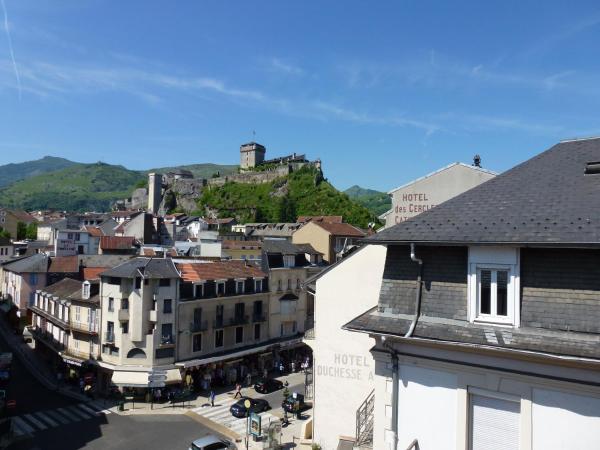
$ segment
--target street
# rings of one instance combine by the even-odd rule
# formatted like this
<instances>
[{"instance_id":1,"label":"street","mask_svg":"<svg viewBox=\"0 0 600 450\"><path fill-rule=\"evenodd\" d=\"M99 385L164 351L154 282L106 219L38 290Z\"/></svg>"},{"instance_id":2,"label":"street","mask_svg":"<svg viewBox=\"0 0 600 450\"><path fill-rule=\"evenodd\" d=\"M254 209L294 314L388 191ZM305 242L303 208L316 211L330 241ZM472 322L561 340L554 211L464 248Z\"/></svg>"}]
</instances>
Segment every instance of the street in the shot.
<instances>
[{"instance_id":1,"label":"street","mask_svg":"<svg viewBox=\"0 0 600 450\"><path fill-rule=\"evenodd\" d=\"M83 421L65 426L52 428L35 434L33 438L12 445L9 450L73 450L78 449L105 450L109 449L120 450L152 449L161 450L188 450L190 442L200 437L214 433L184 415L156 415L122 416L114 414L100 416L94 419Z\"/></svg>"}]
</instances>

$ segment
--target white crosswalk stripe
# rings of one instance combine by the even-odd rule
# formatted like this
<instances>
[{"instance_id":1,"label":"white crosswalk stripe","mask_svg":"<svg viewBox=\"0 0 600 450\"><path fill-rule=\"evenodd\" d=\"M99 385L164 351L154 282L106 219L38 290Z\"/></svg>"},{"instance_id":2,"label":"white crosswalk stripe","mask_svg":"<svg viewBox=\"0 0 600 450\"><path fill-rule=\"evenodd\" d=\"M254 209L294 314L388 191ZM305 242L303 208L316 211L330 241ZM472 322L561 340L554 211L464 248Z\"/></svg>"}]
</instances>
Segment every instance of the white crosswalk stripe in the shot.
<instances>
[{"instance_id":1,"label":"white crosswalk stripe","mask_svg":"<svg viewBox=\"0 0 600 450\"><path fill-rule=\"evenodd\" d=\"M48 424L52 427L55 427L59 425L59 424L43 412L37 412L33 414L36 417L47 424Z\"/></svg>"},{"instance_id":2,"label":"white crosswalk stripe","mask_svg":"<svg viewBox=\"0 0 600 450\"><path fill-rule=\"evenodd\" d=\"M31 414L25 414L23 417L29 422L33 424L40 430L45 430L47 427L44 423L37 419Z\"/></svg>"},{"instance_id":3,"label":"white crosswalk stripe","mask_svg":"<svg viewBox=\"0 0 600 450\"><path fill-rule=\"evenodd\" d=\"M218 403L218 406L204 406L192 409L195 413L220 424L226 426L241 435L245 434L247 425L247 418L237 418L232 415L230 411L230 406L238 400L230 399ZM275 421L280 421L277 417L267 412L261 412L260 414L263 427L268 426L269 423Z\"/></svg>"},{"instance_id":4,"label":"white crosswalk stripe","mask_svg":"<svg viewBox=\"0 0 600 450\"><path fill-rule=\"evenodd\" d=\"M65 407L58 408L51 410L39 411L18 416L12 418L14 433L18 436L31 435L37 432L67 424L95 418L99 415L105 414L103 411L97 411L94 407L99 405L76 404Z\"/></svg>"}]
</instances>

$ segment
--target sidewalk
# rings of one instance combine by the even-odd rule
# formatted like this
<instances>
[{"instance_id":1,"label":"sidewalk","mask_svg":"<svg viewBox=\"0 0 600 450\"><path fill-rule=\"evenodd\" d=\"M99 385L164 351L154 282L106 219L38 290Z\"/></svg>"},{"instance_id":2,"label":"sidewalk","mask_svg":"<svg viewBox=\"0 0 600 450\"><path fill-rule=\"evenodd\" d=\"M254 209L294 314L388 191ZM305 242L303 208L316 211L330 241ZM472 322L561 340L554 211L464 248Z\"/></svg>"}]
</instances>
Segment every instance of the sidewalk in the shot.
<instances>
[{"instance_id":1,"label":"sidewalk","mask_svg":"<svg viewBox=\"0 0 600 450\"><path fill-rule=\"evenodd\" d=\"M59 386L56 380L56 374L42 361L34 354L34 350L24 341L22 335L15 335L14 331L8 322L4 314L0 314L0 334L7 343L11 350L33 376L43 385L47 388L54 391L77 400L85 402L90 400L76 389L66 385Z\"/></svg>"}]
</instances>

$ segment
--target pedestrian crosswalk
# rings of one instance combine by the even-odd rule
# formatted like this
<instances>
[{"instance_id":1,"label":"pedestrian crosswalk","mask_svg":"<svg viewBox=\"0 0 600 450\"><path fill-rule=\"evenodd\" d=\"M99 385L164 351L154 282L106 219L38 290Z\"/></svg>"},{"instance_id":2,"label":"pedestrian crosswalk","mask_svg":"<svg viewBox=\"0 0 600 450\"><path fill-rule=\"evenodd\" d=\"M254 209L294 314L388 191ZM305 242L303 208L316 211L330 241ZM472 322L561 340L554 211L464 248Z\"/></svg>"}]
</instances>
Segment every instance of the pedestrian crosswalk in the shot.
<instances>
[{"instance_id":1,"label":"pedestrian crosswalk","mask_svg":"<svg viewBox=\"0 0 600 450\"><path fill-rule=\"evenodd\" d=\"M13 431L15 435L20 437L29 436L41 431L75 422L91 419L103 415L109 414L112 412L104 407L101 402L97 401L84 404L83 403L57 408L50 410L39 411L18 416L12 417Z\"/></svg>"},{"instance_id":2,"label":"pedestrian crosswalk","mask_svg":"<svg viewBox=\"0 0 600 450\"><path fill-rule=\"evenodd\" d=\"M216 401L214 407L206 405L192 409L197 414L227 427L240 435L246 434L247 418L235 418L230 412L230 406L238 400L228 399L221 401ZM262 412L258 414L261 416L261 425L263 429L267 428L270 422L279 422L279 418L268 412Z\"/></svg>"}]
</instances>

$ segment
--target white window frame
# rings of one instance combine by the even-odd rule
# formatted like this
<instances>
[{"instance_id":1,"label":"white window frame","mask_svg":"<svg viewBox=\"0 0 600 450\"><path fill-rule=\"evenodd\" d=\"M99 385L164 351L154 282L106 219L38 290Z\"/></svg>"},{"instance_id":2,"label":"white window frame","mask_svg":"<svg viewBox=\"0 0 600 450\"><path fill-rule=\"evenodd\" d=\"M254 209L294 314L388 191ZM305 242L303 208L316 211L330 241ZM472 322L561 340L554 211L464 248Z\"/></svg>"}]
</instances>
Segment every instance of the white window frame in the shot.
<instances>
[{"instance_id":1,"label":"white window frame","mask_svg":"<svg viewBox=\"0 0 600 450\"><path fill-rule=\"evenodd\" d=\"M236 290L236 294L243 294L245 293L245 289L244 282L246 280L240 279L236 279L235 282Z\"/></svg>"},{"instance_id":2,"label":"white window frame","mask_svg":"<svg viewBox=\"0 0 600 450\"><path fill-rule=\"evenodd\" d=\"M263 292L263 279L256 279L254 280L255 286L254 284L255 291L256 293Z\"/></svg>"},{"instance_id":3,"label":"white window frame","mask_svg":"<svg viewBox=\"0 0 600 450\"><path fill-rule=\"evenodd\" d=\"M518 249L510 248L499 248L491 247L487 249L470 249L469 254L468 281L468 318L470 322L483 323L488 323L503 326L520 327L520 300L519 296L520 282L520 269ZM496 297L495 288L491 288L491 314L480 314L480 275L482 270L489 270L493 271L504 270L508 272L507 295L507 316L500 316L496 314ZM495 276L492 272L492 286L494 286Z\"/></svg>"}]
</instances>

